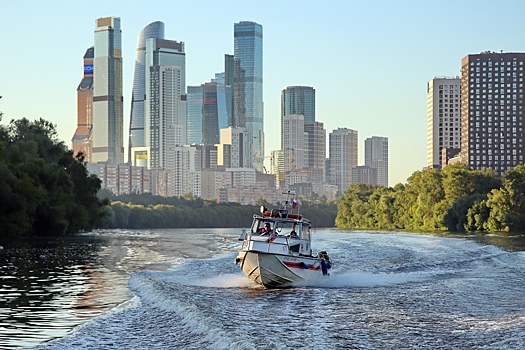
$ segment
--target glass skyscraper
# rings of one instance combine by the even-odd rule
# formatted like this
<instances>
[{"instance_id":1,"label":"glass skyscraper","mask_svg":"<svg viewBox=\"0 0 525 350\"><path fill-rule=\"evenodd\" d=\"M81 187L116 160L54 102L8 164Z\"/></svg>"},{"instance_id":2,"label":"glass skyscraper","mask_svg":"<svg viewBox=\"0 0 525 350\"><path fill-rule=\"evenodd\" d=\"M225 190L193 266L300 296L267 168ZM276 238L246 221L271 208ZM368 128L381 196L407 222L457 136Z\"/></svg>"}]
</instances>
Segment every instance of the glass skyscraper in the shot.
<instances>
[{"instance_id":1,"label":"glass skyscraper","mask_svg":"<svg viewBox=\"0 0 525 350\"><path fill-rule=\"evenodd\" d=\"M133 147L142 147L146 146L145 141L145 117L144 102L146 86L146 68L145 64L146 46L146 40L152 38L164 39L164 22L157 21L147 25L140 33L137 40L136 56L135 60L134 77L132 95L130 120L129 139L129 150ZM129 152L129 159L131 162L131 152Z\"/></svg>"},{"instance_id":2,"label":"glass skyscraper","mask_svg":"<svg viewBox=\"0 0 525 350\"><path fill-rule=\"evenodd\" d=\"M262 26L254 22L246 21L242 21L234 24L234 102L233 127L244 127L250 135L252 142L252 164L248 165L261 172L263 171L264 149L263 74L263 33Z\"/></svg>"},{"instance_id":3,"label":"glass skyscraper","mask_svg":"<svg viewBox=\"0 0 525 350\"><path fill-rule=\"evenodd\" d=\"M97 18L94 39L94 62L93 101L93 123L92 138L93 142L92 155L92 162L108 162L116 164L124 162L123 136L123 99L122 76L122 52L120 18L116 17Z\"/></svg>"}]
</instances>

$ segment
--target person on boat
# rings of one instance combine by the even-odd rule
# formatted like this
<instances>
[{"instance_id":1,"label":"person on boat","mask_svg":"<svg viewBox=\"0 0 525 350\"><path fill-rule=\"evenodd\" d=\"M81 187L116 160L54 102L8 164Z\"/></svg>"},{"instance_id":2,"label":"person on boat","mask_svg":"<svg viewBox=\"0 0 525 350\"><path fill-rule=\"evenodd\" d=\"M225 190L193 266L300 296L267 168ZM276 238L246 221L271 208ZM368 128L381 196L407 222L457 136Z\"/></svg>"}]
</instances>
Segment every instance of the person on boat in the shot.
<instances>
[{"instance_id":1,"label":"person on boat","mask_svg":"<svg viewBox=\"0 0 525 350\"><path fill-rule=\"evenodd\" d=\"M268 235L272 235L273 233L273 229L272 231L271 226L269 222L267 222L263 225L265 226L259 230L258 233L262 236Z\"/></svg>"}]
</instances>

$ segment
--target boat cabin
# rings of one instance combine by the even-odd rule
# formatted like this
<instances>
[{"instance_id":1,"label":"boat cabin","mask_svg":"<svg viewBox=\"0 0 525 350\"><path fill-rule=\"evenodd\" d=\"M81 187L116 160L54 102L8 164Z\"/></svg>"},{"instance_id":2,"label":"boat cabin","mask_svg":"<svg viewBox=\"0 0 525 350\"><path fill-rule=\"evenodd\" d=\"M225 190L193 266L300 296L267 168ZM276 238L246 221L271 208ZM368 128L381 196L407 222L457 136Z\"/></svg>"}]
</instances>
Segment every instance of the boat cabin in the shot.
<instances>
[{"instance_id":1,"label":"boat cabin","mask_svg":"<svg viewBox=\"0 0 525 350\"><path fill-rule=\"evenodd\" d=\"M290 214L285 210L274 210L271 212L265 211L260 215L254 215L252 225L249 231L244 231L240 238L243 242L242 249L254 250L264 252L279 254L302 256L311 256L312 252L311 247L311 236L312 230L310 221L297 214Z\"/></svg>"}]
</instances>

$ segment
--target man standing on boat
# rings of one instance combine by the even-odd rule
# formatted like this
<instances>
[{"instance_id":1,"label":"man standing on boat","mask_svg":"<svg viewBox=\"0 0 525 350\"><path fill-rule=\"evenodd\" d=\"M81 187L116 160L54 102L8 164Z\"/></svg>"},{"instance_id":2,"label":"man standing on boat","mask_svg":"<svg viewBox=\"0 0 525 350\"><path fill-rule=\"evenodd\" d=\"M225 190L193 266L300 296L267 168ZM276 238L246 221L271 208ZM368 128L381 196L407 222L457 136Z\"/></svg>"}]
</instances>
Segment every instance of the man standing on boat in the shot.
<instances>
[{"instance_id":1,"label":"man standing on boat","mask_svg":"<svg viewBox=\"0 0 525 350\"><path fill-rule=\"evenodd\" d=\"M269 235L273 234L273 229L272 231L271 226L269 222L267 222L263 225L265 226L259 230L258 233L262 236Z\"/></svg>"}]
</instances>

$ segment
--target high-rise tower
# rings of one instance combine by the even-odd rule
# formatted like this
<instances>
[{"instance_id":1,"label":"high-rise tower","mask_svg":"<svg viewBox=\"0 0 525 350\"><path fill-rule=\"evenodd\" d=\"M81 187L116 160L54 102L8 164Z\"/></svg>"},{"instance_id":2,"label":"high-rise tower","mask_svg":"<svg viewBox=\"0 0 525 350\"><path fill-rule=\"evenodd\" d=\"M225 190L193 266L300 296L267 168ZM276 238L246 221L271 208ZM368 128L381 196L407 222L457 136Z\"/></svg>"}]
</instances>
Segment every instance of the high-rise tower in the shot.
<instances>
[{"instance_id":1,"label":"high-rise tower","mask_svg":"<svg viewBox=\"0 0 525 350\"><path fill-rule=\"evenodd\" d=\"M248 133L251 133L252 147L252 164L248 165L253 167L258 171L263 172L264 148L263 77L263 33L262 26L254 22L246 21L242 21L234 24L234 100L233 127L244 127Z\"/></svg>"},{"instance_id":2,"label":"high-rise tower","mask_svg":"<svg viewBox=\"0 0 525 350\"><path fill-rule=\"evenodd\" d=\"M83 58L83 77L77 89L77 127L74 135L72 139L72 146L74 154L76 155L80 152L83 153L87 162L91 162L92 148L92 118L93 96L93 69L94 47L90 47L86 52Z\"/></svg>"},{"instance_id":3,"label":"high-rise tower","mask_svg":"<svg viewBox=\"0 0 525 350\"><path fill-rule=\"evenodd\" d=\"M175 41L155 38L148 38L146 42L145 67L146 99L144 104L145 124L145 143L149 150L148 168L155 169L175 170L176 166L176 145L182 145L186 143L186 124L187 102L185 74L185 62L184 43Z\"/></svg>"},{"instance_id":4,"label":"high-rise tower","mask_svg":"<svg viewBox=\"0 0 525 350\"><path fill-rule=\"evenodd\" d=\"M460 96L460 91L461 81L460 77L437 77L427 83L427 167L439 168L442 163L442 149L445 148L453 151L451 153L459 153L461 136L460 125L460 113L461 109Z\"/></svg>"},{"instance_id":5,"label":"high-rise tower","mask_svg":"<svg viewBox=\"0 0 525 350\"><path fill-rule=\"evenodd\" d=\"M372 168L377 170L377 180L376 184L381 186L388 187L388 138L384 137L374 136L365 140L365 166Z\"/></svg>"},{"instance_id":6,"label":"high-rise tower","mask_svg":"<svg viewBox=\"0 0 525 350\"><path fill-rule=\"evenodd\" d=\"M344 128L339 128L329 133L329 158L330 162L329 175L329 183L338 186L338 190L341 194L345 192L352 183L352 172L353 168L357 167L358 157L358 132L355 130Z\"/></svg>"},{"instance_id":7,"label":"high-rise tower","mask_svg":"<svg viewBox=\"0 0 525 350\"><path fill-rule=\"evenodd\" d=\"M124 162L123 134L123 99L122 76L122 54L120 18L116 17L97 18L94 39L94 71L93 94L93 124L92 137L93 141L92 156L92 162L108 162L116 164Z\"/></svg>"},{"instance_id":8,"label":"high-rise tower","mask_svg":"<svg viewBox=\"0 0 525 350\"><path fill-rule=\"evenodd\" d=\"M164 22L157 21L147 25L140 33L137 40L136 56L135 60L134 77L132 94L129 137L129 149L136 147L145 147L146 138L145 133L145 112L146 82L146 67L145 63L146 49L146 40L152 38L164 39ZM129 159L131 162L131 152L129 152Z\"/></svg>"},{"instance_id":9,"label":"high-rise tower","mask_svg":"<svg viewBox=\"0 0 525 350\"><path fill-rule=\"evenodd\" d=\"M461 160L467 163L471 169L478 169L487 168L495 170L498 175L502 175L505 171L517 165L524 164L525 146L524 140L525 116L525 106L522 92L524 80L525 53L496 53L488 51L478 54L468 55L462 59L461 102Z\"/></svg>"},{"instance_id":10,"label":"high-rise tower","mask_svg":"<svg viewBox=\"0 0 525 350\"><path fill-rule=\"evenodd\" d=\"M305 86L289 86L281 90L281 145L284 145L283 140L283 118L288 115L295 114L299 114L304 116L304 121L305 125L316 121L315 114L315 90L313 87Z\"/></svg>"}]
</instances>

